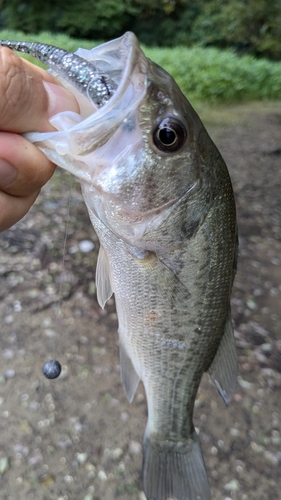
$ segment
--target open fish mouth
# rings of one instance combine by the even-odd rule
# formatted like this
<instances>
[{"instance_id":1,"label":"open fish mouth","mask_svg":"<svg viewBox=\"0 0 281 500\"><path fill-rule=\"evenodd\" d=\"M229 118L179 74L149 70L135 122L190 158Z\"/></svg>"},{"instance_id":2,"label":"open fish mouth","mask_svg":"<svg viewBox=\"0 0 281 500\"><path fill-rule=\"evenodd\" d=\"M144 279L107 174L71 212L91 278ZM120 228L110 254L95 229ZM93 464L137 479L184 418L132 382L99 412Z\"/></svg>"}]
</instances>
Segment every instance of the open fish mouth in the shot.
<instances>
[{"instance_id":1,"label":"open fish mouth","mask_svg":"<svg viewBox=\"0 0 281 500\"><path fill-rule=\"evenodd\" d=\"M80 114L65 111L53 117L49 120L58 131L45 133L33 132L26 134L27 139L36 144L50 160L73 174L81 180L92 182L93 175L88 162L83 162L83 157L102 147L119 127L139 105L145 94L147 85L147 61L140 48L138 40L133 33L127 32L122 37L96 47L91 50L79 49L73 54L58 48L44 44L25 42L8 42L0 41L0 44L17 51L28 53L45 63L57 79L76 96L80 107Z\"/></svg>"},{"instance_id":2,"label":"open fish mouth","mask_svg":"<svg viewBox=\"0 0 281 500\"><path fill-rule=\"evenodd\" d=\"M98 106L91 94L91 85L86 89L80 85L76 85L65 75L61 76L53 66L52 71L65 87L69 88L76 97L81 109L80 115L70 112L59 113L50 120L52 124L59 131L51 133L30 133L26 136L31 142L35 142L51 161L71 172L80 179L92 183L96 174L93 168L95 161L88 161L92 153L103 147L114 133L139 105L146 92L147 80L147 61L140 48L138 40L133 33L129 32L118 39L106 43L91 50L79 49L75 54L88 63L96 65L98 78L104 78L104 83L111 91L109 98L104 101L102 106ZM80 79L78 74L76 81Z\"/></svg>"}]
</instances>

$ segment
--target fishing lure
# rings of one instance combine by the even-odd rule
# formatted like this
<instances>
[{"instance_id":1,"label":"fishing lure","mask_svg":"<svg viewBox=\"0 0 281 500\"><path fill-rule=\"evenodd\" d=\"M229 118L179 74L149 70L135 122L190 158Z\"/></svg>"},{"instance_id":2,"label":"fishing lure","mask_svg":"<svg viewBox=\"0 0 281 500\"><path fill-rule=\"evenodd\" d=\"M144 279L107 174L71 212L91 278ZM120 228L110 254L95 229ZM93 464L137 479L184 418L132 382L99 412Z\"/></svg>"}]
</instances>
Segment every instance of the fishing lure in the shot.
<instances>
[{"instance_id":1,"label":"fishing lure","mask_svg":"<svg viewBox=\"0 0 281 500\"><path fill-rule=\"evenodd\" d=\"M117 87L116 83L106 74L101 74L101 72L93 62L89 62L75 54L54 46L41 43L33 42L5 41L0 40L0 45L11 49L14 51L25 53L31 55L46 65L50 68L55 70L56 74L70 82L86 97L99 108L105 104L113 95Z\"/></svg>"}]
</instances>

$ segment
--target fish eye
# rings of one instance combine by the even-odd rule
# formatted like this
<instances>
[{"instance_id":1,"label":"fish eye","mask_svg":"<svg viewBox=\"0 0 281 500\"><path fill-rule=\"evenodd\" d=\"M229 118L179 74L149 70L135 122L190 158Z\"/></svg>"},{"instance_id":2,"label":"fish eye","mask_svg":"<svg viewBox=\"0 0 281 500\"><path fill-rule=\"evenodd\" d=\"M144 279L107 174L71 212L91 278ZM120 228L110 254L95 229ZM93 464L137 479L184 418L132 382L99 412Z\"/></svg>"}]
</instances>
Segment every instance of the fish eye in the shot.
<instances>
[{"instance_id":1,"label":"fish eye","mask_svg":"<svg viewBox=\"0 0 281 500\"><path fill-rule=\"evenodd\" d=\"M187 137L187 131L185 126L178 120L174 118L167 117L158 124L153 134L153 140L156 147L161 151L166 153L179 151L185 142Z\"/></svg>"}]
</instances>

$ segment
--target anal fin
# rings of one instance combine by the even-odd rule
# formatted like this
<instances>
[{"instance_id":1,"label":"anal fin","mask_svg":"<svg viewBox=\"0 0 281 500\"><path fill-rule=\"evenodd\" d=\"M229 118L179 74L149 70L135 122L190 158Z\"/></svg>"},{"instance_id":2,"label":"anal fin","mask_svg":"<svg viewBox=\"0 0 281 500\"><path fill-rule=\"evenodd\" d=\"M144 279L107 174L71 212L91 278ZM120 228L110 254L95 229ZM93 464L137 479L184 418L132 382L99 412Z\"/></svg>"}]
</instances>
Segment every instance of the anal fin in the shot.
<instances>
[{"instance_id":1,"label":"anal fin","mask_svg":"<svg viewBox=\"0 0 281 500\"><path fill-rule=\"evenodd\" d=\"M108 258L104 248L100 246L97 263L96 274L96 279L97 299L100 306L104 308L106 301L111 297L113 292L111 283L110 278L110 270Z\"/></svg>"},{"instance_id":2,"label":"anal fin","mask_svg":"<svg viewBox=\"0 0 281 500\"><path fill-rule=\"evenodd\" d=\"M119 350L120 352L120 358L121 378L123 385L125 393L129 402L132 402L135 392L139 384L140 378L136 372L131 360L129 356L126 351L126 350L121 341L120 342Z\"/></svg>"},{"instance_id":3,"label":"anal fin","mask_svg":"<svg viewBox=\"0 0 281 500\"><path fill-rule=\"evenodd\" d=\"M221 340L218 350L212 363L208 371L208 373L215 386L226 405L228 405L235 390L237 379L238 368L237 357L233 328L230 315L229 315L226 322L224 334Z\"/></svg>"}]
</instances>

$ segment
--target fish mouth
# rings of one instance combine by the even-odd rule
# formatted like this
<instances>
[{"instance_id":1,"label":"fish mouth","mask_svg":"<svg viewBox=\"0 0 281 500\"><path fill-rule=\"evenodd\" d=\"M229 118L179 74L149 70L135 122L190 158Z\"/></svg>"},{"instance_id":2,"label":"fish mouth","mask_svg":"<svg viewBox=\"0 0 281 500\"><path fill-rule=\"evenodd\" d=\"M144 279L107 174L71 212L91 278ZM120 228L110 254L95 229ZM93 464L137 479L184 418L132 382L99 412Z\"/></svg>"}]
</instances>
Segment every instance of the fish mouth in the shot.
<instances>
[{"instance_id":1,"label":"fish mouth","mask_svg":"<svg viewBox=\"0 0 281 500\"><path fill-rule=\"evenodd\" d=\"M106 103L99 108L81 93L65 78L57 77L76 97L81 109L81 114L66 111L58 114L50 119L51 124L58 130L54 132L42 133L35 132L26 134L27 139L37 145L51 161L69 171L81 180L90 182L94 179L93 163L94 157L89 162L87 157L106 144L109 139L123 122L136 110L143 99L147 88L147 70L148 64L135 35L128 31L122 37L98 46L91 50L80 49L75 53L86 61L94 63L99 75L105 75L105 83L107 77L116 84L116 89Z\"/></svg>"}]
</instances>

